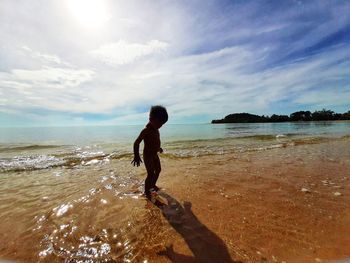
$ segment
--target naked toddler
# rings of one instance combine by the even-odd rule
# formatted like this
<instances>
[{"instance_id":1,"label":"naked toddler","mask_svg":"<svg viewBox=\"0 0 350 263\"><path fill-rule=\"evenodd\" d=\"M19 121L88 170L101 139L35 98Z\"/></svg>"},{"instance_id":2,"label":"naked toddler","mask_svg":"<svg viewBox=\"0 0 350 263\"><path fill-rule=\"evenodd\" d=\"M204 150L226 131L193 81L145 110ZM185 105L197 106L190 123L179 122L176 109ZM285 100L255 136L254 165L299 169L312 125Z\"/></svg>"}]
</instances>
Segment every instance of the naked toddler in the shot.
<instances>
[{"instance_id":1,"label":"naked toddler","mask_svg":"<svg viewBox=\"0 0 350 263\"><path fill-rule=\"evenodd\" d=\"M144 142L143 157L145 165L147 172L147 177L145 181L145 193L148 197L152 188L156 191L159 189L156 185L161 169L161 166L158 154L158 152L162 153L159 130L168 120L168 115L166 109L162 106L152 106L150 110L149 121L145 128L141 132L137 139L135 140L133 148L134 152L134 158L132 162L133 165L139 166L142 161L139 152L139 145L143 139Z\"/></svg>"}]
</instances>

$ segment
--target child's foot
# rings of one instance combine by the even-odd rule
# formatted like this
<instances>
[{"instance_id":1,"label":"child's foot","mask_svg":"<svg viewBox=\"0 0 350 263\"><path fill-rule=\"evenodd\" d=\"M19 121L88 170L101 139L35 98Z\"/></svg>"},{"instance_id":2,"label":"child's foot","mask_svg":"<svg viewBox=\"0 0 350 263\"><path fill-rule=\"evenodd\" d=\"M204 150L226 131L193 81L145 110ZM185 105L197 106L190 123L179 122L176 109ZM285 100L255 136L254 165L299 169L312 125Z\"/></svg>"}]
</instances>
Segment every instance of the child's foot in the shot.
<instances>
[{"instance_id":1,"label":"child's foot","mask_svg":"<svg viewBox=\"0 0 350 263\"><path fill-rule=\"evenodd\" d=\"M159 187L155 185L154 187L153 187L155 191L159 191L161 189Z\"/></svg>"},{"instance_id":2,"label":"child's foot","mask_svg":"<svg viewBox=\"0 0 350 263\"><path fill-rule=\"evenodd\" d=\"M158 194L156 188L155 189L154 187L150 189L150 194L153 195L157 195Z\"/></svg>"},{"instance_id":3,"label":"child's foot","mask_svg":"<svg viewBox=\"0 0 350 263\"><path fill-rule=\"evenodd\" d=\"M152 195L150 193L148 194L145 193L143 194L145 198L151 201L152 199Z\"/></svg>"}]
</instances>

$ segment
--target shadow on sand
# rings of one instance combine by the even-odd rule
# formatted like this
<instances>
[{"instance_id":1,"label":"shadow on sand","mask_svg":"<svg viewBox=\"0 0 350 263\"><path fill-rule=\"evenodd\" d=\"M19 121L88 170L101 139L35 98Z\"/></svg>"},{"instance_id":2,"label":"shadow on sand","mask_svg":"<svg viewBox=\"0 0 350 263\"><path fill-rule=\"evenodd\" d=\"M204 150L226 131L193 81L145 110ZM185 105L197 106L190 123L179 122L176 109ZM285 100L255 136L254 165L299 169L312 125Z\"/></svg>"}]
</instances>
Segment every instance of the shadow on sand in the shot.
<instances>
[{"instance_id":1,"label":"shadow on sand","mask_svg":"<svg viewBox=\"0 0 350 263\"><path fill-rule=\"evenodd\" d=\"M169 246L165 250L158 253L160 255L167 256L173 263L194 263L205 262L232 263L241 263L241 261L233 261L223 240L199 221L192 211L190 202L186 202L182 205L173 197L161 191L158 193L163 197L167 199L169 205L164 205L159 202L154 203L157 207L161 209L163 215L174 229L181 235L194 255L194 257L180 254L174 251L173 245Z\"/></svg>"}]
</instances>

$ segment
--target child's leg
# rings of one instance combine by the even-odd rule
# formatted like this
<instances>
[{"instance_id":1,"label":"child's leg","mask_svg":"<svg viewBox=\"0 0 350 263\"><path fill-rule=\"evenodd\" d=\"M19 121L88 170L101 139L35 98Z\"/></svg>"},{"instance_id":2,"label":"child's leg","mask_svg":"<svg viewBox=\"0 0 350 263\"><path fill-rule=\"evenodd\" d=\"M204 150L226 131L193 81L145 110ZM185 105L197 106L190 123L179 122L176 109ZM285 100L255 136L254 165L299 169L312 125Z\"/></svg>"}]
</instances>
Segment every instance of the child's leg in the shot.
<instances>
[{"instance_id":1,"label":"child's leg","mask_svg":"<svg viewBox=\"0 0 350 263\"><path fill-rule=\"evenodd\" d=\"M147 174L147 176L145 180L145 194L148 195L150 194L150 190L152 187L152 177L154 177L150 174Z\"/></svg>"},{"instance_id":2,"label":"child's leg","mask_svg":"<svg viewBox=\"0 0 350 263\"><path fill-rule=\"evenodd\" d=\"M146 195L150 194L150 190L153 186L154 170L154 163L152 159L150 158L145 158L144 156L144 162L147 172L147 176L145 180L145 193Z\"/></svg>"},{"instance_id":3,"label":"child's leg","mask_svg":"<svg viewBox=\"0 0 350 263\"><path fill-rule=\"evenodd\" d=\"M156 187L156 183L158 179L159 175L161 171L161 167L160 160L158 156L158 154L154 159L154 174L152 183L152 187L158 188Z\"/></svg>"}]
</instances>

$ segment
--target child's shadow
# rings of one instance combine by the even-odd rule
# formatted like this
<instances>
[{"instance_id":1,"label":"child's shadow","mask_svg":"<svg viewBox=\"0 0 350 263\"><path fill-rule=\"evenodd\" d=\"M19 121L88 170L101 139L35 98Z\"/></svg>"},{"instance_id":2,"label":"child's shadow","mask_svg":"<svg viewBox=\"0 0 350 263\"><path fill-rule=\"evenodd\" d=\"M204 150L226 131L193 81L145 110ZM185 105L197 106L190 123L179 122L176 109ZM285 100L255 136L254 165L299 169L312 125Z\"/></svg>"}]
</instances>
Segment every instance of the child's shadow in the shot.
<instances>
[{"instance_id":1,"label":"child's shadow","mask_svg":"<svg viewBox=\"0 0 350 263\"><path fill-rule=\"evenodd\" d=\"M159 192L160 195L167 199L169 205L163 205L159 203L154 204L161 209L163 216L167 219L170 224L184 239L194 256L195 257L180 254L175 252L172 245L166 248L166 250L160 252L157 254L166 256L173 262L185 263L204 262L239 263L238 261L233 261L223 240L199 221L192 211L190 202L184 202L183 206L174 198L163 192Z\"/></svg>"}]
</instances>

